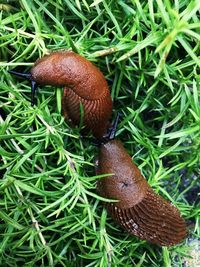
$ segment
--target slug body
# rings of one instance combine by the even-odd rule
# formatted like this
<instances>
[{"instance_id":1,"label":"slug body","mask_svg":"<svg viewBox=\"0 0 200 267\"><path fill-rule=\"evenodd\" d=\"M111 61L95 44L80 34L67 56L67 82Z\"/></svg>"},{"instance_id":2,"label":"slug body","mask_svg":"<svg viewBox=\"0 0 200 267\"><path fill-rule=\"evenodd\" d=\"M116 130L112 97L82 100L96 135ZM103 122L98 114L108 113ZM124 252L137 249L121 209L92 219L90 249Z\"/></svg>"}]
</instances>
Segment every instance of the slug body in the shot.
<instances>
[{"instance_id":1,"label":"slug body","mask_svg":"<svg viewBox=\"0 0 200 267\"><path fill-rule=\"evenodd\" d=\"M101 138L106 131L112 111L112 101L107 83L101 71L93 64L83 57L71 51L62 51L54 52L36 61L31 71L32 78L38 85L44 85L63 86L64 90L62 104L63 111L65 118L71 120L73 124L78 125L81 120L81 114L80 107L82 104L83 110L83 124L87 130L91 130L96 138Z\"/></svg>"},{"instance_id":2,"label":"slug body","mask_svg":"<svg viewBox=\"0 0 200 267\"><path fill-rule=\"evenodd\" d=\"M97 174L113 174L110 176L100 179L97 184L97 189L100 195L106 198L118 200L118 202L108 203L105 204L108 211L116 222L117 222L127 231L131 234L155 244L163 246L172 246L182 241L186 235L186 225L177 208L154 192L142 175L140 171L132 161L132 159L124 148L120 141L116 140L112 140L104 144L101 144L96 169Z\"/></svg>"}]
</instances>

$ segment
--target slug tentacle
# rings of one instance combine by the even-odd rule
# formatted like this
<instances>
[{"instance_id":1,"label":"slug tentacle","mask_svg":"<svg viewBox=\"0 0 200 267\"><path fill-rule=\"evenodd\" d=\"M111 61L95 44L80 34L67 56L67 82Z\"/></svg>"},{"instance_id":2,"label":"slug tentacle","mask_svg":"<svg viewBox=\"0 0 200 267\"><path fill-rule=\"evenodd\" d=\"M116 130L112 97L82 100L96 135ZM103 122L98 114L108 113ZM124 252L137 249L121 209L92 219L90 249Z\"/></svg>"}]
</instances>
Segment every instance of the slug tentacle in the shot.
<instances>
[{"instance_id":1,"label":"slug tentacle","mask_svg":"<svg viewBox=\"0 0 200 267\"><path fill-rule=\"evenodd\" d=\"M155 244L163 246L172 246L182 241L186 235L186 227L185 222L182 218L177 208L173 205L154 192L142 175L120 142L116 140L113 140L101 145L98 159L97 174L104 174L108 173L113 175L103 178L97 182L97 189L100 195L104 197L119 200L118 202L105 204L108 211L116 222L117 222L127 231L131 234Z\"/></svg>"},{"instance_id":2,"label":"slug tentacle","mask_svg":"<svg viewBox=\"0 0 200 267\"><path fill-rule=\"evenodd\" d=\"M34 99L35 99L36 90L38 86L36 82L34 80L31 73L22 73L11 70L7 72L9 72L10 73L25 79L29 80L31 83L31 104L33 107L35 103Z\"/></svg>"},{"instance_id":3,"label":"slug tentacle","mask_svg":"<svg viewBox=\"0 0 200 267\"><path fill-rule=\"evenodd\" d=\"M34 106L35 102L35 97L36 91L38 87L37 83L33 80L31 80L31 106Z\"/></svg>"},{"instance_id":4,"label":"slug tentacle","mask_svg":"<svg viewBox=\"0 0 200 267\"><path fill-rule=\"evenodd\" d=\"M11 70L8 71L8 72L15 75L28 80L31 80L32 77L31 73L22 73Z\"/></svg>"}]
</instances>

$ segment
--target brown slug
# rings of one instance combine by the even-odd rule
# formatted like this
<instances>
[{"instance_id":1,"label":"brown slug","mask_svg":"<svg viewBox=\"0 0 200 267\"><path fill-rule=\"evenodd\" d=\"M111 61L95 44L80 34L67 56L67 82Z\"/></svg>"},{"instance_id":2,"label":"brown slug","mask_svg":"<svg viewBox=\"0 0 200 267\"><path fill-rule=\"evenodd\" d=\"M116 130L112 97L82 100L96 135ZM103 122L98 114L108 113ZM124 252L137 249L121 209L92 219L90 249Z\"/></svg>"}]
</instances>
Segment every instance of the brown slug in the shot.
<instances>
[{"instance_id":1,"label":"brown slug","mask_svg":"<svg viewBox=\"0 0 200 267\"><path fill-rule=\"evenodd\" d=\"M175 245L183 240L186 236L186 227L185 222L182 218L178 209L173 205L154 192L145 179L135 164L133 163L131 158L119 140L111 140L100 144L99 154L97 159L96 174L113 174L112 176L108 176L99 180L97 184L97 190L100 195L106 198L118 200L118 202L108 203L105 204L108 212L113 218L119 224L127 231L131 234L140 238L161 246L170 246Z\"/></svg>"},{"instance_id":2,"label":"brown slug","mask_svg":"<svg viewBox=\"0 0 200 267\"><path fill-rule=\"evenodd\" d=\"M43 85L64 86L64 91L62 101L62 107L65 118L69 119L74 125L79 125L81 120L80 106L82 105L83 109L83 124L87 130L91 130L95 137L101 138L105 132L112 112L112 101L107 83L101 71L92 63L83 57L72 51L61 50L59 51L53 52L37 60L29 73L20 73L13 71L9 72L14 74L31 80L32 86L32 104L34 104L34 96L37 85Z\"/></svg>"}]
</instances>

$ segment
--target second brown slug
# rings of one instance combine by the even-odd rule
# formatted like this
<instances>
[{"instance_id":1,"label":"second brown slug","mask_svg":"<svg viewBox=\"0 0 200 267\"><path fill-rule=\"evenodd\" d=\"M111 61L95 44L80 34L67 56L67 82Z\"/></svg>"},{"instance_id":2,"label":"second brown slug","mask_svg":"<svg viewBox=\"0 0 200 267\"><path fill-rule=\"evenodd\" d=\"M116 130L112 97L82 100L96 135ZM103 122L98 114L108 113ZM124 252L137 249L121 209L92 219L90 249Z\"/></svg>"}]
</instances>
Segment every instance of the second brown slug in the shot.
<instances>
[{"instance_id":1,"label":"second brown slug","mask_svg":"<svg viewBox=\"0 0 200 267\"><path fill-rule=\"evenodd\" d=\"M62 50L53 52L37 60L29 73L18 73L14 71L10 71L11 73L31 80L32 86L32 104L34 101L34 96L37 85L43 85L64 86L64 91L62 101L62 107L65 118L69 119L74 125L79 125L81 118L80 106L82 105L83 109L83 124L87 130L91 130L96 138L101 138L106 131L112 111L112 101L107 83L101 71L92 63L83 57L71 51Z\"/></svg>"},{"instance_id":2,"label":"second brown slug","mask_svg":"<svg viewBox=\"0 0 200 267\"><path fill-rule=\"evenodd\" d=\"M182 241L186 236L186 227L185 222L182 218L178 209L173 205L154 192L142 175L140 171L134 163L119 140L109 140L106 142L101 144L98 157L96 171L97 174L114 174L101 179L100 179L97 184L98 193L103 197L111 199L118 200L118 202L109 203L105 204L108 212L113 218L119 224L127 231L131 234L155 244L162 246L170 246L175 245Z\"/></svg>"}]
</instances>

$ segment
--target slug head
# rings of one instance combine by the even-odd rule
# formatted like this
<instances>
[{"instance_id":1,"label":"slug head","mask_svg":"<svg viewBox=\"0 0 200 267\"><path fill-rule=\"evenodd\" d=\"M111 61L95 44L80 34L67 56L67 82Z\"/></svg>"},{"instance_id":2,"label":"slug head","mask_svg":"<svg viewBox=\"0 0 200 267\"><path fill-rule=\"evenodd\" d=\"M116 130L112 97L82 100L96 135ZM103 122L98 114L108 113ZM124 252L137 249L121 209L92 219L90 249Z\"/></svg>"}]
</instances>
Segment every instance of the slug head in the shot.
<instances>
[{"instance_id":1,"label":"slug head","mask_svg":"<svg viewBox=\"0 0 200 267\"><path fill-rule=\"evenodd\" d=\"M71 51L63 50L59 50L44 56L36 61L31 70L31 74L34 79L38 84L43 85L63 86L68 88L72 90L79 96L85 99L92 100L99 100L104 96L107 91L109 92L108 86L104 76L100 70L93 64L85 58Z\"/></svg>"}]
</instances>

